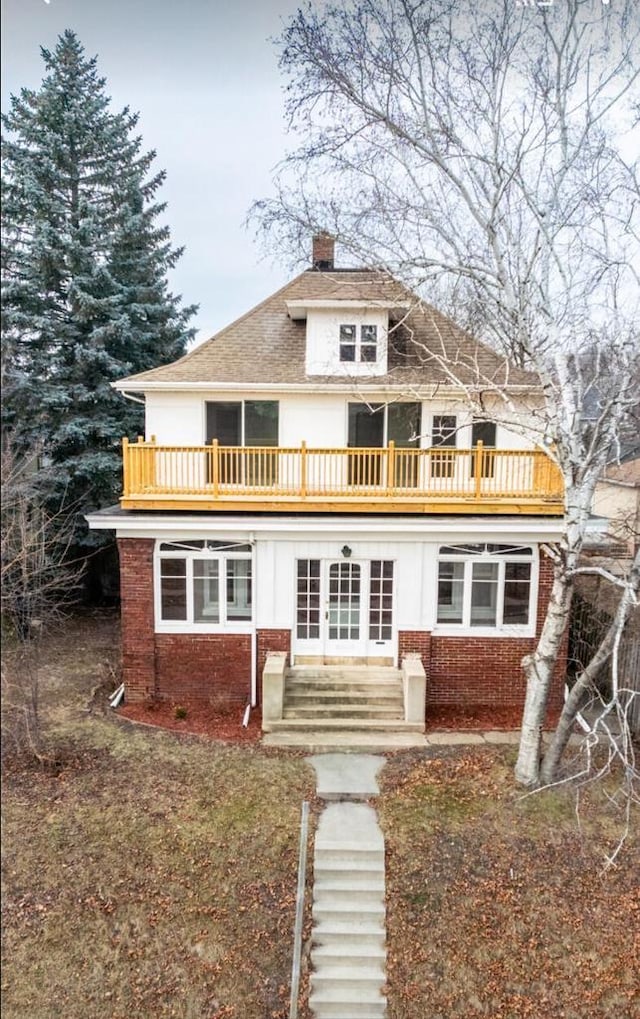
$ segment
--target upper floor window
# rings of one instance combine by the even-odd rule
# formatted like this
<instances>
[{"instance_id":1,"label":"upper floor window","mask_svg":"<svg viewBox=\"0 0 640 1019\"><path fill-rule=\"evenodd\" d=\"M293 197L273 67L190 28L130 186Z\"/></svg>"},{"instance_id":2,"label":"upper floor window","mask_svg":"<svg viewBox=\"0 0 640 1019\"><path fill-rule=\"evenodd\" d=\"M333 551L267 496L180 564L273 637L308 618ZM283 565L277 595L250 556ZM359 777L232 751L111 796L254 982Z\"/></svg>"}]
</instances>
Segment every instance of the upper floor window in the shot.
<instances>
[{"instance_id":1,"label":"upper floor window","mask_svg":"<svg viewBox=\"0 0 640 1019\"><path fill-rule=\"evenodd\" d=\"M485 543L481 544L441 547L439 556L437 619L438 624L475 628L501 629L516 626L527 626L533 621L533 550L529 547Z\"/></svg>"},{"instance_id":2,"label":"upper floor window","mask_svg":"<svg viewBox=\"0 0 640 1019\"><path fill-rule=\"evenodd\" d=\"M279 405L277 401L244 400L246 401L207 401L206 406L206 443L210 445L215 438L223 446L278 446L278 436Z\"/></svg>"},{"instance_id":3,"label":"upper floor window","mask_svg":"<svg viewBox=\"0 0 640 1019\"><path fill-rule=\"evenodd\" d=\"M341 324L340 329L340 362L349 362L375 363L377 359L377 325L362 325L358 328L355 324Z\"/></svg>"},{"instance_id":4,"label":"upper floor window","mask_svg":"<svg viewBox=\"0 0 640 1019\"><path fill-rule=\"evenodd\" d=\"M252 617L252 558L250 545L200 541L161 543L158 550L155 574L156 580L156 623L171 629L210 627L216 628L231 624L249 624Z\"/></svg>"}]
</instances>

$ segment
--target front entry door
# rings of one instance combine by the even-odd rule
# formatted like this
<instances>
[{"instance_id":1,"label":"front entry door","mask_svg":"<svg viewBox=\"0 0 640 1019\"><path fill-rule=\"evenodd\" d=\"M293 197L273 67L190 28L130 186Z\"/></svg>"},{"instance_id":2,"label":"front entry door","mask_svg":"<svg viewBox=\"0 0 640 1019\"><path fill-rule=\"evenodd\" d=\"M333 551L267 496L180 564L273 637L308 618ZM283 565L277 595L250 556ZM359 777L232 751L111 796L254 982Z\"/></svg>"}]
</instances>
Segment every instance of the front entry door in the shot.
<instances>
[{"instance_id":1,"label":"front entry door","mask_svg":"<svg viewBox=\"0 0 640 1019\"><path fill-rule=\"evenodd\" d=\"M391 560L335 560L301 559L297 561L297 611L294 648L295 656L321 657L328 660L340 658L394 658L393 594L394 564Z\"/></svg>"},{"instance_id":2,"label":"front entry door","mask_svg":"<svg viewBox=\"0 0 640 1019\"><path fill-rule=\"evenodd\" d=\"M366 580L366 564L346 559L327 563L325 581L326 602L324 635L325 653L329 656L362 656L366 655L363 610L363 605L366 605L364 585Z\"/></svg>"}]
</instances>

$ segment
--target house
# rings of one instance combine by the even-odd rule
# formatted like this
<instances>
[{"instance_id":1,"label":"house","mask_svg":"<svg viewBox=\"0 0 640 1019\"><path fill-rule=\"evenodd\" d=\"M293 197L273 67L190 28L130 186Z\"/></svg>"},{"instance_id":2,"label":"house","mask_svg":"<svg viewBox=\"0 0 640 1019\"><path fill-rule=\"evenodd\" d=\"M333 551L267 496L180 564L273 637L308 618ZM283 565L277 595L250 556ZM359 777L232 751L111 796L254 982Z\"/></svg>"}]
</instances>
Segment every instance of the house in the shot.
<instances>
[{"instance_id":1,"label":"house","mask_svg":"<svg viewBox=\"0 0 640 1019\"><path fill-rule=\"evenodd\" d=\"M608 464L596 485L592 506L593 513L608 520L608 538L626 556L633 557L640 541L640 458L637 447L619 461Z\"/></svg>"},{"instance_id":2,"label":"house","mask_svg":"<svg viewBox=\"0 0 640 1019\"><path fill-rule=\"evenodd\" d=\"M283 716L310 715L333 690L332 717L353 722L358 696L377 708L380 726L395 720L421 729L431 705L522 706L525 688L520 659L533 648L546 610L553 573L542 546L559 538L563 527L563 483L549 456L501 418L501 403L488 395L482 420L472 417L467 389L492 380L526 416L539 394L534 376L508 365L382 271L335 268L333 239L325 234L314 237L312 265L251 311L176 362L116 382L122 397L145 401L146 435L136 443L123 442L124 484L120 506L90 515L91 528L115 529L120 551L124 681L128 700L201 697L220 702L257 705L264 695L264 728L287 724ZM352 687L339 687L336 667L346 670ZM561 669L551 700L561 698Z\"/></svg>"}]
</instances>

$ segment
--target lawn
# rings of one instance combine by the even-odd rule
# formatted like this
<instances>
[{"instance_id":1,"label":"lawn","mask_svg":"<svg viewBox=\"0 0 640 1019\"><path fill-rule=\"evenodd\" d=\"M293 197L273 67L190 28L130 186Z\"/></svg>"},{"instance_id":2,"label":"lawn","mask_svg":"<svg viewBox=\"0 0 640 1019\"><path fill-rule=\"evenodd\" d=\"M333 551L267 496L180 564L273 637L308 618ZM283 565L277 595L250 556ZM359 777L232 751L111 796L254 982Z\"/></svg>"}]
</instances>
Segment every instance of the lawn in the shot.
<instances>
[{"instance_id":1,"label":"lawn","mask_svg":"<svg viewBox=\"0 0 640 1019\"><path fill-rule=\"evenodd\" d=\"M46 764L9 764L4 775L2 997L6 1019L166 1019L274 1019L287 1016L301 800L308 799L317 813L312 773L300 755L266 750L254 743L236 745L133 725L107 711L97 686L116 683L117 627L113 615L77 619L47 649L42 674L43 713L48 725ZM584 795L579 829L573 793L562 791L521 799L512 785L512 750L462 747L390 755L382 776L383 792L376 802L387 845L389 1019L521 1019L630 1019L634 1014L640 912L638 843L631 838L608 874L601 875L603 851L615 841L620 819L598 794Z\"/></svg>"},{"instance_id":2,"label":"lawn","mask_svg":"<svg viewBox=\"0 0 640 1019\"><path fill-rule=\"evenodd\" d=\"M603 855L614 847L621 829L620 811L606 800L603 789L584 790L580 802L581 826L577 826L575 790L559 789L523 798L512 784L513 750L464 747L425 756L402 755L387 764L378 808L387 849L388 1019L522 1019L631 1019L640 1015L640 856L635 815L634 832L611 870L602 873Z\"/></svg>"}]
</instances>

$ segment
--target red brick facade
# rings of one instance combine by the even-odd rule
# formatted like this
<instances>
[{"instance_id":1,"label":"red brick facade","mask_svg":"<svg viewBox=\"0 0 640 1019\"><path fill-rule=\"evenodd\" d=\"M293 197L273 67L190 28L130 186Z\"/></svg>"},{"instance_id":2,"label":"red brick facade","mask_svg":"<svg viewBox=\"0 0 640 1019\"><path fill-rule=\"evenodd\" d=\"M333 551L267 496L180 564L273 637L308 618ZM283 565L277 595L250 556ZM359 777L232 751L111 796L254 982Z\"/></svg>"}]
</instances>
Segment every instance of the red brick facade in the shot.
<instances>
[{"instance_id":1,"label":"red brick facade","mask_svg":"<svg viewBox=\"0 0 640 1019\"><path fill-rule=\"evenodd\" d=\"M523 657L534 649L538 638L447 636L435 636L425 631L400 631L399 636L399 659L408 654L420 654L427 677L427 710L430 703L463 706L523 706L526 686L521 663ZM541 554L540 563L537 614L537 632L539 635L544 619L553 581L552 564ZM549 700L549 707L553 709L562 706L563 683L566 666L566 639L564 650L559 659Z\"/></svg>"},{"instance_id":2,"label":"red brick facade","mask_svg":"<svg viewBox=\"0 0 640 1019\"><path fill-rule=\"evenodd\" d=\"M202 698L219 703L246 704L250 696L252 659L251 634L224 634L154 633L153 539L119 539L121 571L123 670L127 701L138 701L153 697L172 700ZM523 705L526 687L520 660L535 647L535 638L436 636L427 631L400 631L398 635L399 658L419 653L427 674L427 711L429 704L519 706ZM257 634L257 675L261 677L267 654L273 651L291 652L291 631L287 629L260 629ZM538 603L538 633L544 618L553 578L551 563L541 555ZM549 707L561 706L565 659L564 655L559 661Z\"/></svg>"},{"instance_id":3,"label":"red brick facade","mask_svg":"<svg viewBox=\"0 0 640 1019\"><path fill-rule=\"evenodd\" d=\"M153 559L154 539L128 539L118 540L121 571L121 595L123 670L126 698L130 702L154 698L177 700L184 699L205 699L214 703L246 704L251 696L251 634L218 634L154 633Z\"/></svg>"}]
</instances>

